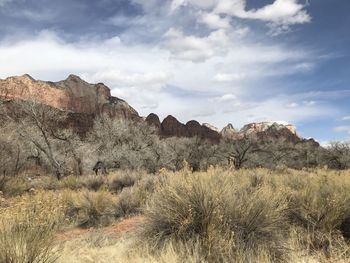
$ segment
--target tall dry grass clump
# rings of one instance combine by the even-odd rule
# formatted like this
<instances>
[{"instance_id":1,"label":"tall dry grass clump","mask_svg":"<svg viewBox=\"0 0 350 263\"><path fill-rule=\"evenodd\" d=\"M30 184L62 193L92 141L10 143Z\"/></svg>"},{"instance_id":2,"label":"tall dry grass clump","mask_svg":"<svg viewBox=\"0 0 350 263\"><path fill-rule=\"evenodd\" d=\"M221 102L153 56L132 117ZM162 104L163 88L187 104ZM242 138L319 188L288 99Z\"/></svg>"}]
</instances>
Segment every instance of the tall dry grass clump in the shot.
<instances>
[{"instance_id":1,"label":"tall dry grass clump","mask_svg":"<svg viewBox=\"0 0 350 263\"><path fill-rule=\"evenodd\" d=\"M121 172L117 172L110 176L109 181L108 187L109 191L114 192L112 193L117 193L121 192L124 188L129 188L133 186L140 180L142 176L147 176L147 174L141 174L141 172L128 171L125 171Z\"/></svg>"},{"instance_id":2,"label":"tall dry grass clump","mask_svg":"<svg viewBox=\"0 0 350 263\"><path fill-rule=\"evenodd\" d=\"M294 229L297 234L297 238L301 245L311 253L313 253L321 250L327 257L337 250L343 250L346 246L346 240L350 237L345 234L350 230L349 217L350 219L350 177L348 172L342 173L337 173L329 171L316 170L302 175L296 172L281 182L286 185L286 194L289 199L289 220ZM343 256L350 255L350 250Z\"/></svg>"},{"instance_id":3,"label":"tall dry grass clump","mask_svg":"<svg viewBox=\"0 0 350 263\"><path fill-rule=\"evenodd\" d=\"M60 225L64 220L63 212L64 208L60 198L55 194L49 194L42 192L34 195L27 195L14 200L11 207L0 209L0 263L46 263L55 262L59 255L55 249L55 245L53 237Z\"/></svg>"},{"instance_id":4,"label":"tall dry grass clump","mask_svg":"<svg viewBox=\"0 0 350 263\"><path fill-rule=\"evenodd\" d=\"M115 216L115 205L118 199L110 193L106 191L98 191L96 192L92 191L84 190L77 192L66 192L65 197L65 202L67 203L66 216L70 218L76 224L81 227L87 228L92 227L97 227L106 226L114 220Z\"/></svg>"},{"instance_id":5,"label":"tall dry grass clump","mask_svg":"<svg viewBox=\"0 0 350 263\"><path fill-rule=\"evenodd\" d=\"M288 259L288 251L286 247L288 225L287 220L287 201L284 196L275 192L268 184L252 188L248 179L244 180L238 184L239 180L234 175L219 169L213 169L207 173L190 173L186 171L168 175L164 183L158 187L145 212L146 218L141 231L141 239L148 242L152 248L159 249L173 242L185 245L190 251L199 250L201 255L209 262L229 262L233 260L237 262L261 262L265 261L282 262Z\"/></svg>"}]
</instances>

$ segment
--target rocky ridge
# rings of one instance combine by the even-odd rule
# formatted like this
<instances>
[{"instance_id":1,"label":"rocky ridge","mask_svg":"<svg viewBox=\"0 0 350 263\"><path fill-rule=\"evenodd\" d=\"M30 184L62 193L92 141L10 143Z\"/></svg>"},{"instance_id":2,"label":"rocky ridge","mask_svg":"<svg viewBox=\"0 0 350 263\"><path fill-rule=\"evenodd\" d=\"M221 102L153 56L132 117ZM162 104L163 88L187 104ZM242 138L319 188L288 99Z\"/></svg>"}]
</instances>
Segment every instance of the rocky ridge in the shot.
<instances>
[{"instance_id":1,"label":"rocky ridge","mask_svg":"<svg viewBox=\"0 0 350 263\"><path fill-rule=\"evenodd\" d=\"M207 123L201 124L193 119L185 124L180 122L174 117L169 115L161 122L159 118L156 114L152 113L143 119L139 115L128 103L121 99L111 96L111 91L104 83L90 84L75 75L70 75L67 79L57 82L53 82L37 80L28 75L24 75L17 77L10 77L0 81L0 99L4 101L26 101L33 100L65 112L67 112L69 126L75 127L81 132L86 132L92 127L94 118L100 115L106 115L112 118L123 118L138 121L145 120L148 124L153 126L161 137L198 137L216 144L223 138L240 139L246 136L254 136L261 140L282 139L295 143L306 141L297 135L296 128L292 125L284 125L270 122L254 123L248 124L238 131L234 128L232 124L229 124L220 131L215 127Z\"/></svg>"}]
</instances>

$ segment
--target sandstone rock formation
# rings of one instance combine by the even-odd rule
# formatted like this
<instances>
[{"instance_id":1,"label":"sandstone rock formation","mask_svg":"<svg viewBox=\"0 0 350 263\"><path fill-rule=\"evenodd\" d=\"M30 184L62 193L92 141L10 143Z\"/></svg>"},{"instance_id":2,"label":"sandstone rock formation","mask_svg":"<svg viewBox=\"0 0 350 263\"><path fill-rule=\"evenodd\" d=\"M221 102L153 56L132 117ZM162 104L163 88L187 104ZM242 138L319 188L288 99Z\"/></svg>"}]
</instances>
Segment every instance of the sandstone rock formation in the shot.
<instances>
[{"instance_id":1,"label":"sandstone rock formation","mask_svg":"<svg viewBox=\"0 0 350 263\"><path fill-rule=\"evenodd\" d=\"M203 123L202 125L205 127L209 128L209 129L218 133L219 133L219 129L216 127L208 123Z\"/></svg>"},{"instance_id":2,"label":"sandstone rock formation","mask_svg":"<svg viewBox=\"0 0 350 263\"><path fill-rule=\"evenodd\" d=\"M236 131L233 127L232 124L228 124L220 133L223 138L236 139L240 139L246 137L252 137L257 139L261 141L268 141L281 140L292 143L309 143L310 145L318 147L320 145L312 139L307 140L302 138L298 135L296 131L296 127L290 124L285 125L274 122L261 122L259 123L251 123L244 126L240 131Z\"/></svg>"},{"instance_id":3,"label":"sandstone rock formation","mask_svg":"<svg viewBox=\"0 0 350 263\"><path fill-rule=\"evenodd\" d=\"M268 130L272 130L277 131L285 129L288 129L291 133L296 135L296 130L295 126L289 124L287 125L279 124L275 122L262 122L260 123L253 123L245 125L240 131L240 133L242 133L246 135L260 133L260 132L264 132Z\"/></svg>"},{"instance_id":4,"label":"sandstone rock formation","mask_svg":"<svg viewBox=\"0 0 350 263\"><path fill-rule=\"evenodd\" d=\"M4 80L0 80L0 98L4 100L20 100L24 101L33 100L46 105L71 113L92 115L107 114L112 117L123 117L131 119L139 118L138 113L124 101L120 99L111 96L110 89L102 83L94 84L90 84L84 81L77 76L71 75L65 80L57 82L49 82L36 80L28 75L24 75L19 77L10 77Z\"/></svg>"},{"instance_id":5,"label":"sandstone rock formation","mask_svg":"<svg viewBox=\"0 0 350 263\"><path fill-rule=\"evenodd\" d=\"M148 115L145 120L148 124L149 125L154 127L159 134L161 130L161 123L159 118L156 114L152 113Z\"/></svg>"},{"instance_id":6,"label":"sandstone rock formation","mask_svg":"<svg viewBox=\"0 0 350 263\"><path fill-rule=\"evenodd\" d=\"M180 122L174 117L170 115L166 117L161 124L161 135L165 136L166 137L176 136L179 137L188 137L188 132L185 126L185 125Z\"/></svg>"},{"instance_id":7,"label":"sandstone rock formation","mask_svg":"<svg viewBox=\"0 0 350 263\"><path fill-rule=\"evenodd\" d=\"M202 126L198 121L192 120L184 124L180 122L174 117L170 115L165 118L161 123L159 118L156 114L152 113L146 117L146 122L150 125L156 128L160 136L164 138L171 137L197 137L202 139L207 140L213 143L217 143L221 140L221 136L215 129L211 128L204 124Z\"/></svg>"},{"instance_id":8,"label":"sandstone rock formation","mask_svg":"<svg viewBox=\"0 0 350 263\"><path fill-rule=\"evenodd\" d=\"M235 139L239 138L240 136L240 135L235 129L232 124L229 124L223 128L220 133L224 138Z\"/></svg>"},{"instance_id":9,"label":"sandstone rock formation","mask_svg":"<svg viewBox=\"0 0 350 263\"><path fill-rule=\"evenodd\" d=\"M198 122L193 120L188 122L185 125L189 135L189 137L193 137L196 136L202 139L205 139L215 143L217 143L220 141L221 137L221 135L217 132L211 129L204 125L202 125Z\"/></svg>"}]
</instances>

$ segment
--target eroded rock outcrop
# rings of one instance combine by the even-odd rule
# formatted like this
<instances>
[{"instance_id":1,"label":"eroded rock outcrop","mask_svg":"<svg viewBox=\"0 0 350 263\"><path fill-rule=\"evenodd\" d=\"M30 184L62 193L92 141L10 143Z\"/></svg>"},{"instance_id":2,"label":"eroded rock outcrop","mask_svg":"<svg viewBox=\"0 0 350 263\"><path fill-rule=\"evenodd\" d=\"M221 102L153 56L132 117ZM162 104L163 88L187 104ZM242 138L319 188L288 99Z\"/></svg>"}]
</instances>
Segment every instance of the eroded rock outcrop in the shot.
<instances>
[{"instance_id":1,"label":"eroded rock outcrop","mask_svg":"<svg viewBox=\"0 0 350 263\"><path fill-rule=\"evenodd\" d=\"M236 130L230 122L229 124L222 129L220 133L224 138L234 139L238 139L240 136L238 132Z\"/></svg>"},{"instance_id":2,"label":"eroded rock outcrop","mask_svg":"<svg viewBox=\"0 0 350 263\"><path fill-rule=\"evenodd\" d=\"M107 114L111 117L122 117L132 119L139 118L138 113L132 107L122 100L111 96L110 89L102 83L94 84L89 84L77 76L71 75L65 80L57 82L52 82L36 80L28 75L24 75L19 77L10 77L4 80L0 80L0 98L7 101L16 100L28 101L31 100L56 108L63 111L80 114L94 115L103 114Z\"/></svg>"},{"instance_id":3,"label":"eroded rock outcrop","mask_svg":"<svg viewBox=\"0 0 350 263\"><path fill-rule=\"evenodd\" d=\"M209 129L218 133L219 133L219 129L216 127L208 123L203 123L202 125L205 127L209 128Z\"/></svg>"},{"instance_id":4,"label":"eroded rock outcrop","mask_svg":"<svg viewBox=\"0 0 350 263\"><path fill-rule=\"evenodd\" d=\"M259 141L263 141L267 142L277 140L282 140L293 144L300 143L307 143L318 148L319 144L315 140L311 139L306 139L302 138L298 135L296 131L296 127L290 124L285 125L274 122L261 122L259 123L252 123L245 125L242 129L238 131L233 128L232 124L228 124L220 133L223 138L236 139L241 139L245 137L252 137L258 139Z\"/></svg>"},{"instance_id":5,"label":"eroded rock outcrop","mask_svg":"<svg viewBox=\"0 0 350 263\"><path fill-rule=\"evenodd\" d=\"M262 122L258 123L253 123L245 125L240 131L240 133L242 133L246 135L252 134L256 134L262 132L269 131L267 130L274 131L280 131L284 129L288 129L291 133L297 135L295 126L294 126L290 124L285 125L276 123L277 122Z\"/></svg>"},{"instance_id":6,"label":"eroded rock outcrop","mask_svg":"<svg viewBox=\"0 0 350 263\"><path fill-rule=\"evenodd\" d=\"M188 137L188 135L189 135L185 126L185 125L180 122L174 117L170 115L166 117L161 124L161 135L165 136L166 137L170 137L174 136L181 137Z\"/></svg>"},{"instance_id":7,"label":"eroded rock outcrop","mask_svg":"<svg viewBox=\"0 0 350 263\"><path fill-rule=\"evenodd\" d=\"M192 120L184 124L180 122L174 117L170 115L165 118L161 123L159 118L156 114L152 113L147 116L145 120L148 124L152 126L157 130L159 135L164 138L171 137L197 137L201 139L209 141L213 143L217 143L221 140L221 135L215 130L210 128L203 124L202 126L198 121Z\"/></svg>"}]
</instances>

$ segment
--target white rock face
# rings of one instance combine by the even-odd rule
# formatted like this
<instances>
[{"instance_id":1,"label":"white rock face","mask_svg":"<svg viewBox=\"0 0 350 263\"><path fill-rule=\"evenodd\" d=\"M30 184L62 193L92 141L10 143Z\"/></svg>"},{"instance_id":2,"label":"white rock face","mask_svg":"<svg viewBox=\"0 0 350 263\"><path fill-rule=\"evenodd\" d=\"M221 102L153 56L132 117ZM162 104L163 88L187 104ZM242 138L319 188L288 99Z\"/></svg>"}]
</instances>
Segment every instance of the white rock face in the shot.
<instances>
[{"instance_id":1,"label":"white rock face","mask_svg":"<svg viewBox=\"0 0 350 263\"><path fill-rule=\"evenodd\" d=\"M260 123L253 123L245 125L240 131L241 134L249 135L255 133L262 132L266 131L271 128L277 130L281 130L286 128L292 132L294 134L296 134L296 127L290 124L287 125L279 124L275 122L262 122Z\"/></svg>"},{"instance_id":2,"label":"white rock face","mask_svg":"<svg viewBox=\"0 0 350 263\"><path fill-rule=\"evenodd\" d=\"M211 130L212 130L219 133L219 129L212 125L208 123L203 123L202 125L210 129Z\"/></svg>"},{"instance_id":3,"label":"white rock face","mask_svg":"<svg viewBox=\"0 0 350 263\"><path fill-rule=\"evenodd\" d=\"M220 133L224 138L228 138L235 139L239 137L240 136L236 129L234 128L232 124L229 124L225 127L224 127Z\"/></svg>"},{"instance_id":4,"label":"white rock face","mask_svg":"<svg viewBox=\"0 0 350 263\"><path fill-rule=\"evenodd\" d=\"M296 131L296 127L290 124L285 125L274 122L262 122L258 123L252 123L245 125L242 129L238 131L234 129L232 124L230 124L223 128L223 130L219 133L224 137L237 139L242 138L245 136L254 135L258 133L267 131L270 129L275 131L279 131L284 129L288 129L292 134L297 135Z\"/></svg>"}]
</instances>

